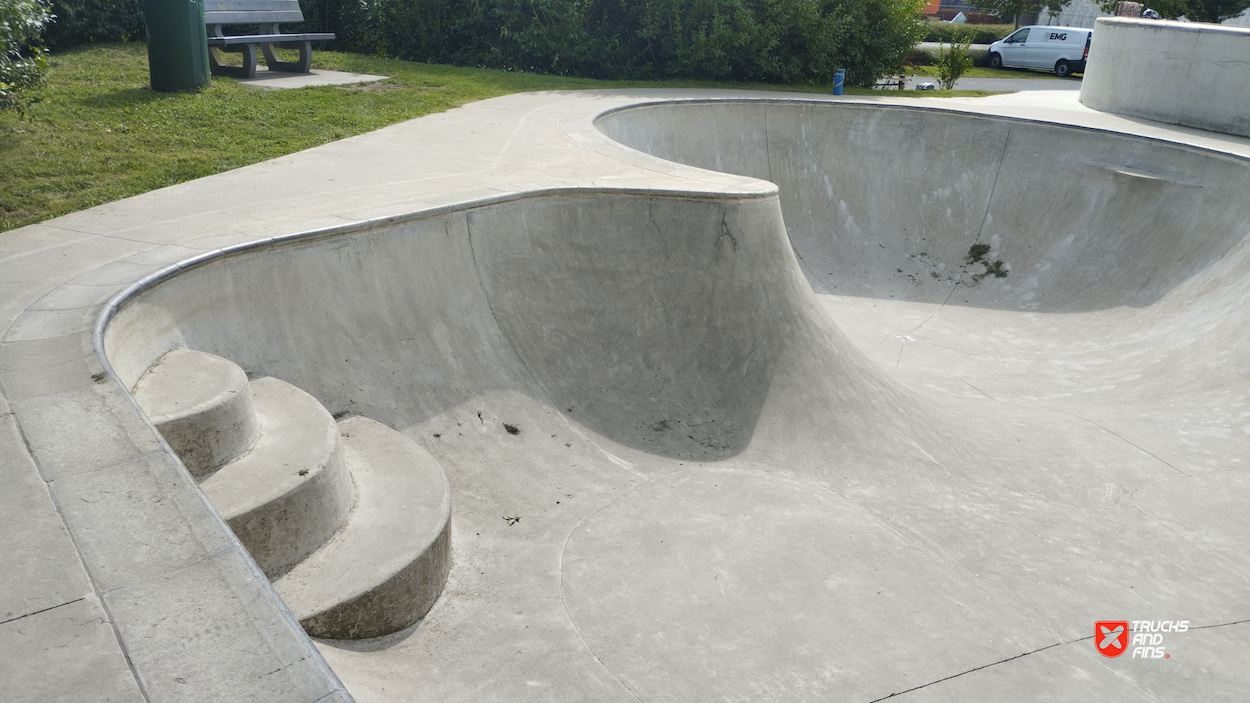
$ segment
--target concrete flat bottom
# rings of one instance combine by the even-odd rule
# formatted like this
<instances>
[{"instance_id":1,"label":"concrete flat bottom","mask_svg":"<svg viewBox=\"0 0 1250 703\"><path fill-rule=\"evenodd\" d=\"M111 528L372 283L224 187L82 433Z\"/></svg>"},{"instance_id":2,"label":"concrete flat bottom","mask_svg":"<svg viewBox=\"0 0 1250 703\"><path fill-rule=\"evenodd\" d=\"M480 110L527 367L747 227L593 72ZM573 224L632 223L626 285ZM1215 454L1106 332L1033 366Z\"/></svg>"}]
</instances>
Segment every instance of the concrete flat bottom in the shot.
<instances>
[{"instance_id":1,"label":"concrete flat bottom","mask_svg":"<svg viewBox=\"0 0 1250 703\"><path fill-rule=\"evenodd\" d=\"M194 680L201 699L246 699L254 680L233 674L303 658L302 690L265 700L314 700L340 681L319 668L324 658L357 701L1090 700L1242 700L1250 686L1250 467L1250 209L1250 141L1093 113L1062 92L951 100L844 99L751 93L629 91L540 93L503 97L6 234L0 272L13 321L0 348L1 380L25 438L0 447L34 454L60 514L31 500L30 515L65 520L109 604L126 656L84 638L82 662L129 662L147 681ZM124 462L159 456L121 392L172 343L211 352L309 391L332 412L370 416L416 440L445 468L452 493L452 565L444 592L419 624L378 640L315 643L264 619L267 583L165 597L155 574L236 573L178 532L147 541L138 567L128 546L153 525L187 523L155 499L116 509L79 485ZM203 255L125 295L99 339L116 381L74 355L107 297L144 276ZM1094 623L1122 619L1168 656L1099 655ZM156 620L194 596L212 604L219 629ZM213 638L255 626L273 645Z\"/></svg>"},{"instance_id":2,"label":"concrete flat bottom","mask_svg":"<svg viewBox=\"0 0 1250 703\"><path fill-rule=\"evenodd\" d=\"M258 66L255 77L249 79L243 78L235 80L242 84L265 89L289 89L313 86L358 84L386 80L386 76L335 71L323 69L313 69L307 74L273 71L263 66Z\"/></svg>"}]
</instances>

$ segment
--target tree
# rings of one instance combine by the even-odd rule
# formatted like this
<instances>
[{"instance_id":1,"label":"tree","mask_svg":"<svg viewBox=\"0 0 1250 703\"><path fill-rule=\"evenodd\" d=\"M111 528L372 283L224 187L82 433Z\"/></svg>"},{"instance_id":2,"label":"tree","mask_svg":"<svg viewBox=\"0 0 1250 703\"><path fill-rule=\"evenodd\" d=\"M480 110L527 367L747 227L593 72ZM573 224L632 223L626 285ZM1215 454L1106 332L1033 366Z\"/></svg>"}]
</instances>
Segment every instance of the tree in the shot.
<instances>
[{"instance_id":1,"label":"tree","mask_svg":"<svg viewBox=\"0 0 1250 703\"><path fill-rule=\"evenodd\" d=\"M1250 0L1148 0L1141 3L1160 14L1163 18L1174 19L1182 17L1194 22L1219 23L1238 16L1250 7ZM1098 4L1102 11L1113 14L1120 0L1100 0Z\"/></svg>"},{"instance_id":2,"label":"tree","mask_svg":"<svg viewBox=\"0 0 1250 703\"><path fill-rule=\"evenodd\" d=\"M1226 20L1239 16L1250 7L1250 0L1187 0L1184 16L1191 21L1199 22L1220 23Z\"/></svg>"},{"instance_id":3,"label":"tree","mask_svg":"<svg viewBox=\"0 0 1250 703\"><path fill-rule=\"evenodd\" d=\"M23 91L41 84L48 64L42 36L44 27L53 19L44 0L0 0L0 107L23 107L18 95Z\"/></svg>"},{"instance_id":4,"label":"tree","mask_svg":"<svg viewBox=\"0 0 1250 703\"><path fill-rule=\"evenodd\" d=\"M991 13L1004 20L1011 19L1018 27L1018 18L1020 14L1038 9L1036 0L972 0L971 4L983 12Z\"/></svg>"},{"instance_id":5,"label":"tree","mask_svg":"<svg viewBox=\"0 0 1250 703\"><path fill-rule=\"evenodd\" d=\"M1174 19L1186 14L1186 0L1137 0L1145 8L1153 9L1163 17L1169 19ZM1117 7L1122 0L1099 0L1098 5L1100 10L1109 14L1114 14Z\"/></svg>"},{"instance_id":6,"label":"tree","mask_svg":"<svg viewBox=\"0 0 1250 703\"><path fill-rule=\"evenodd\" d=\"M993 13L1003 20L1010 19L1018 26L1018 19L1020 14L1027 12L1046 10L1053 16L1059 14L1072 0L971 0L972 5L982 11Z\"/></svg>"}]
</instances>

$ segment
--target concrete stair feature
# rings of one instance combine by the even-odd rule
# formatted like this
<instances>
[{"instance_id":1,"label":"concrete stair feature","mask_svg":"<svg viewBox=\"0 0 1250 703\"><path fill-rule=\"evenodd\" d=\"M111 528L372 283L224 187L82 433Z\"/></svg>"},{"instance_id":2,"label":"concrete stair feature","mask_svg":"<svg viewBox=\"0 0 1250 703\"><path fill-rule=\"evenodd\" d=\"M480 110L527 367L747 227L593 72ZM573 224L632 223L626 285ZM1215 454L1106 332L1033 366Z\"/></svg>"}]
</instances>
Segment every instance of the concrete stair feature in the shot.
<instances>
[{"instance_id":1,"label":"concrete stair feature","mask_svg":"<svg viewBox=\"0 0 1250 703\"><path fill-rule=\"evenodd\" d=\"M191 474L198 480L248 451L257 439L258 428L246 375L240 367L221 357L180 347L167 353L146 371L133 388L134 397Z\"/></svg>"},{"instance_id":2,"label":"concrete stair feature","mask_svg":"<svg viewBox=\"0 0 1250 703\"><path fill-rule=\"evenodd\" d=\"M344 524L356 501L355 491L342 454L337 425L328 411L314 397L281 380L265 377L250 382L253 402L260 429L259 437L252 450L201 481L200 487L264 572L271 578L285 571L326 542Z\"/></svg>"},{"instance_id":3,"label":"concrete stair feature","mask_svg":"<svg viewBox=\"0 0 1250 703\"><path fill-rule=\"evenodd\" d=\"M309 635L337 639L354 639L380 636L408 627L428 612L443 589L450 567L450 487L438 461L410 438L382 424L361 416L339 422L349 467L358 487L359 503L342 531L323 547L274 582L275 588Z\"/></svg>"},{"instance_id":4,"label":"concrete stair feature","mask_svg":"<svg viewBox=\"0 0 1250 703\"><path fill-rule=\"evenodd\" d=\"M239 538L310 635L338 639L376 637L409 627L428 611L443 589L450 567L450 489L441 465L419 445L399 432L367 418L355 417L338 423L314 397L292 385L269 376L249 381L242 369L228 359L197 351L177 348L160 358L136 383L132 393L198 482L202 491Z\"/></svg>"}]
</instances>

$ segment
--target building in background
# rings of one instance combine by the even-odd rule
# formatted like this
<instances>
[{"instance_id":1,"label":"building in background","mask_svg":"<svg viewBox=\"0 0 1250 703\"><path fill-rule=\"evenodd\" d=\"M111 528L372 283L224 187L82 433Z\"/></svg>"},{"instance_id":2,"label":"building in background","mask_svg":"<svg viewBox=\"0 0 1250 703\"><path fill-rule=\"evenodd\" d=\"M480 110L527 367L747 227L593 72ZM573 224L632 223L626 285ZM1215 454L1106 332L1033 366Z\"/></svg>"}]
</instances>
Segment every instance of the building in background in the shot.
<instances>
[{"instance_id":1,"label":"building in background","mask_svg":"<svg viewBox=\"0 0 1250 703\"><path fill-rule=\"evenodd\" d=\"M1040 13L1036 24L1092 28L1097 17L1110 17L1110 14L1102 12L1094 0L1072 0L1060 13L1053 15L1044 9ZM1236 18L1228 20L1223 24L1233 26L1250 26L1250 11ZM1151 6L1149 0L1141 0L1147 7Z\"/></svg>"},{"instance_id":2,"label":"building in background","mask_svg":"<svg viewBox=\"0 0 1250 703\"><path fill-rule=\"evenodd\" d=\"M991 23L996 23L1000 21L997 17L992 14L983 12L963 0L928 0L923 10L923 15L932 20L949 21L962 12L970 23L976 24Z\"/></svg>"}]
</instances>

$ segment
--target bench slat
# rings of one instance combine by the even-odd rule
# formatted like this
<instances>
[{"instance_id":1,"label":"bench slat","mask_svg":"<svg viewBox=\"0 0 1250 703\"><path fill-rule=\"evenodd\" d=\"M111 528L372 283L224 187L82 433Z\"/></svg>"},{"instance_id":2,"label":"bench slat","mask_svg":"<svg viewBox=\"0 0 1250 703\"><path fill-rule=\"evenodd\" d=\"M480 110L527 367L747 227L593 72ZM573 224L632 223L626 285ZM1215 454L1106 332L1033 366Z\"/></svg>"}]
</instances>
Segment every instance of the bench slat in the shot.
<instances>
[{"instance_id":1,"label":"bench slat","mask_svg":"<svg viewBox=\"0 0 1250 703\"><path fill-rule=\"evenodd\" d=\"M204 0L205 13L219 12L259 11L263 12L280 11L300 11L298 0Z\"/></svg>"},{"instance_id":2,"label":"bench slat","mask_svg":"<svg viewBox=\"0 0 1250 703\"><path fill-rule=\"evenodd\" d=\"M294 12L217 12L205 14L205 20L207 25L231 25L260 24L276 22L283 23L295 23L304 21L302 13L297 11Z\"/></svg>"},{"instance_id":3,"label":"bench slat","mask_svg":"<svg viewBox=\"0 0 1250 703\"><path fill-rule=\"evenodd\" d=\"M204 0L206 24L256 24L276 22L303 22L304 18L297 0Z\"/></svg>"},{"instance_id":4,"label":"bench slat","mask_svg":"<svg viewBox=\"0 0 1250 703\"><path fill-rule=\"evenodd\" d=\"M329 41L335 38L334 33L308 33L306 34L276 34L254 35L242 35L222 37L208 36L208 45L227 45L316 41Z\"/></svg>"}]
</instances>

